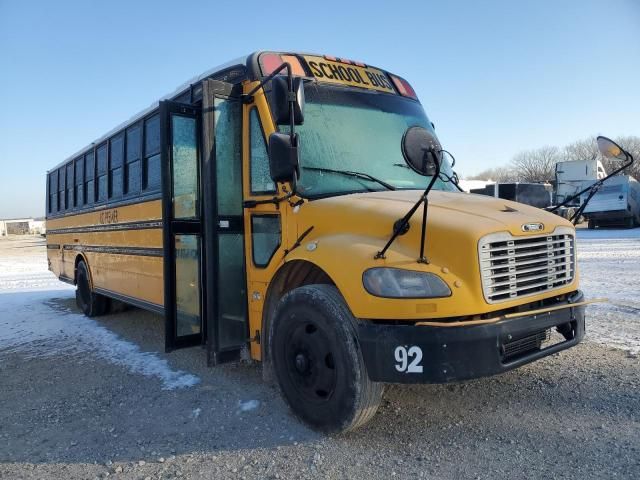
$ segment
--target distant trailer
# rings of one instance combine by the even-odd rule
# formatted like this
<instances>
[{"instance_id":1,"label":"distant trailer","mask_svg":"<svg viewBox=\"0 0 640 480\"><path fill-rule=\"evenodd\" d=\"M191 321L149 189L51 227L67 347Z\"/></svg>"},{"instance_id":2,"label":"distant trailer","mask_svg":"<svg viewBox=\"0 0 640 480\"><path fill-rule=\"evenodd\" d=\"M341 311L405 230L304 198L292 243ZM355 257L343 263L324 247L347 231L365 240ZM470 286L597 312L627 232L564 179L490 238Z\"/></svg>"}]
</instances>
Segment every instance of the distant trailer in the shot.
<instances>
[{"instance_id":1,"label":"distant trailer","mask_svg":"<svg viewBox=\"0 0 640 480\"><path fill-rule=\"evenodd\" d=\"M632 227L640 225L640 184L634 177L626 175L618 175L610 178L591 199L584 211L584 215L588 220L590 229L602 226L610 226L614 225ZM589 191L581 196L581 203L588 196Z\"/></svg>"},{"instance_id":2,"label":"distant trailer","mask_svg":"<svg viewBox=\"0 0 640 480\"><path fill-rule=\"evenodd\" d=\"M508 183L490 184L478 189L471 189L470 193L480 194L484 195L491 196L526 204L540 208L550 207L552 198L551 185L539 183L523 183L517 182L515 183ZM497 186L497 194L496 191L496 184Z\"/></svg>"},{"instance_id":3,"label":"distant trailer","mask_svg":"<svg viewBox=\"0 0 640 480\"><path fill-rule=\"evenodd\" d=\"M606 177L606 172L601 162L596 159L591 160L582 160L559 162L556 165L555 199L556 205L560 204L583 189L595 183L596 181ZM578 197L572 205L579 206Z\"/></svg>"}]
</instances>

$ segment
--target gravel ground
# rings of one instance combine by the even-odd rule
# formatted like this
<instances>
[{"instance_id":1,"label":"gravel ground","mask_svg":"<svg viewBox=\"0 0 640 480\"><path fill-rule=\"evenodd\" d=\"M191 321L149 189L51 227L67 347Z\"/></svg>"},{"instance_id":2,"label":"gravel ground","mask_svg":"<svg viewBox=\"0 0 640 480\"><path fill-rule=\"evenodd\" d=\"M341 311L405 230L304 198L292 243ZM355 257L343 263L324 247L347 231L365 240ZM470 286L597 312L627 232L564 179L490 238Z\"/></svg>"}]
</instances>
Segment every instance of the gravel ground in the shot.
<instances>
[{"instance_id":1,"label":"gravel ground","mask_svg":"<svg viewBox=\"0 0 640 480\"><path fill-rule=\"evenodd\" d=\"M47 337L37 341L30 350L0 346L0 479L80 478L153 479L163 478L391 478L640 478L640 359L634 354L589 342L520 369L496 377L443 386L388 386L380 411L367 426L351 434L328 438L310 431L294 419L274 388L261 382L260 366L252 363L206 368L204 352L197 348L163 354L162 317L133 309L99 318L94 328L103 328L139 349L140 353L165 362L171 370L197 376L200 381L192 387L168 389L160 377L137 373L129 367L81 348L66 350L64 354L46 349ZM52 314L69 315L70 322L78 317L70 290L44 290ZM2 302L21 293L2 293L0 297L0 325L10 325L9 312L2 313Z\"/></svg>"}]
</instances>

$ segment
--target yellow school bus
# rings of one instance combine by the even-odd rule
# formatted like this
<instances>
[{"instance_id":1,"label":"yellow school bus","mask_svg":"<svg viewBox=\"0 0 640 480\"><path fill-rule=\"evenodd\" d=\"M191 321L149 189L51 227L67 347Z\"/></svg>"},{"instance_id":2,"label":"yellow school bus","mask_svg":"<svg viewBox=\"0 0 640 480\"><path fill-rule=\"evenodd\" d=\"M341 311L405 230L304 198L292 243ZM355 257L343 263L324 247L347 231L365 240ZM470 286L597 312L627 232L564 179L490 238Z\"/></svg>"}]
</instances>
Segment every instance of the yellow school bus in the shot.
<instances>
[{"instance_id":1,"label":"yellow school bus","mask_svg":"<svg viewBox=\"0 0 640 480\"><path fill-rule=\"evenodd\" d=\"M47 174L47 247L49 267L61 280L77 285L77 305L87 316L105 314L116 301L164 314L167 350L204 344L209 365L245 358L263 362L264 377L275 380L293 412L311 427L328 432L347 431L368 422L378 407L385 383L444 383L486 376L510 370L577 344L584 336L585 302L578 286L574 227L566 220L533 207L496 198L466 194L458 189L451 156L443 149L411 85L404 78L368 64L330 56L293 53L259 52L204 73L67 159Z\"/></svg>"}]
</instances>

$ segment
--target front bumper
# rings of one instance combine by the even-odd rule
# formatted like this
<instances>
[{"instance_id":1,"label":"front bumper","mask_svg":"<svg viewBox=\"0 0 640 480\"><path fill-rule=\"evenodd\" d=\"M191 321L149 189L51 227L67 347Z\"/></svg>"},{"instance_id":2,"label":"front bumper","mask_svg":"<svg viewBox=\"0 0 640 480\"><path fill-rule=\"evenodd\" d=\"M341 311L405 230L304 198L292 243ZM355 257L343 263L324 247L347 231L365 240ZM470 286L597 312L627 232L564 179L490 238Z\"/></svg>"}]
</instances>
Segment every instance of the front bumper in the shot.
<instances>
[{"instance_id":1,"label":"front bumper","mask_svg":"<svg viewBox=\"0 0 640 480\"><path fill-rule=\"evenodd\" d=\"M446 383L493 375L513 369L573 346L583 340L585 329L585 306L581 305L543 313L498 321L494 323L468 326L445 327L378 324L370 321L358 320L358 338L369 376L372 381L390 383ZM550 329L556 329L563 334L564 341L545 347L543 340ZM570 296L567 303L573 304L583 302L583 293L578 291Z\"/></svg>"}]
</instances>

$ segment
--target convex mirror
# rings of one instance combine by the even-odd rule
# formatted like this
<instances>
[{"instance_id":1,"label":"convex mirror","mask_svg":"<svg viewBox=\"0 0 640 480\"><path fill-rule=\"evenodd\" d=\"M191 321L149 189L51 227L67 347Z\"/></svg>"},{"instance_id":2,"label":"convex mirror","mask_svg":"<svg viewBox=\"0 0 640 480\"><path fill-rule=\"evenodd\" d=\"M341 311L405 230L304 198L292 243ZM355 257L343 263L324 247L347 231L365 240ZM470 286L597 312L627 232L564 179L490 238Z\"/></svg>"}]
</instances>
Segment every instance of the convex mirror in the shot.
<instances>
[{"instance_id":1,"label":"convex mirror","mask_svg":"<svg viewBox=\"0 0 640 480\"><path fill-rule=\"evenodd\" d=\"M412 126L407 129L403 136L401 146L403 156L408 166L421 175L428 176L432 176L436 174L436 162L441 162L441 154L442 148L436 136L428 130L419 126Z\"/></svg>"},{"instance_id":2,"label":"convex mirror","mask_svg":"<svg viewBox=\"0 0 640 480\"><path fill-rule=\"evenodd\" d=\"M626 160L628 157L627 153L616 143L612 140L606 137L602 136L597 136L597 142L598 148L601 154L606 158L610 159L614 159L622 161Z\"/></svg>"}]
</instances>

